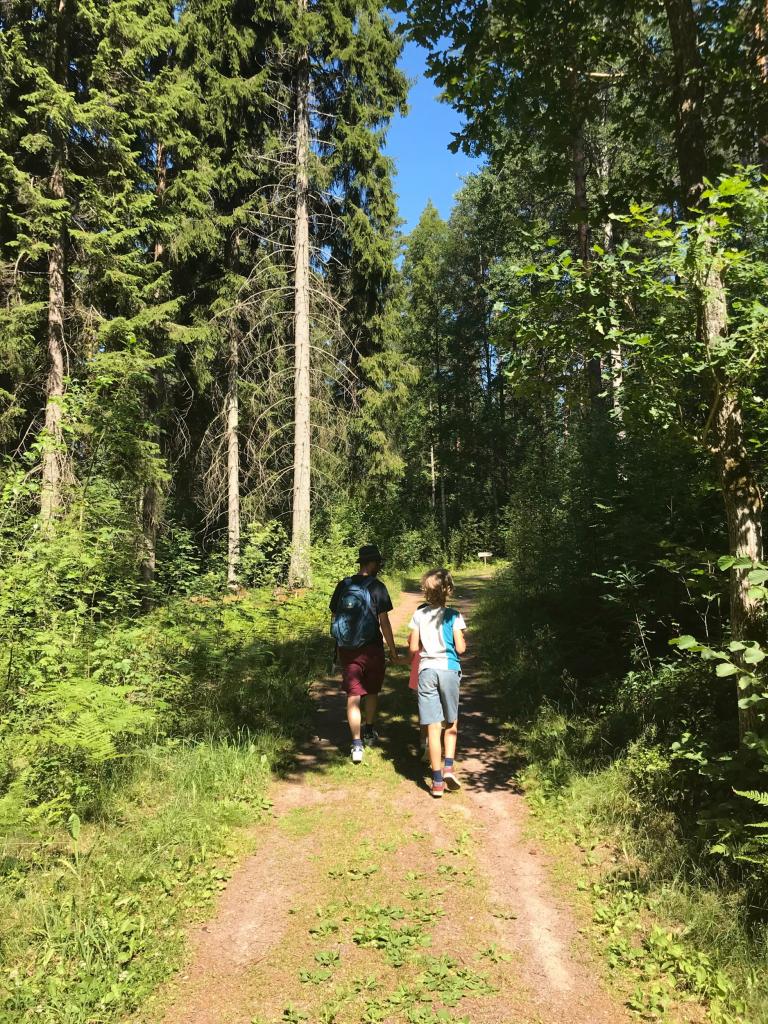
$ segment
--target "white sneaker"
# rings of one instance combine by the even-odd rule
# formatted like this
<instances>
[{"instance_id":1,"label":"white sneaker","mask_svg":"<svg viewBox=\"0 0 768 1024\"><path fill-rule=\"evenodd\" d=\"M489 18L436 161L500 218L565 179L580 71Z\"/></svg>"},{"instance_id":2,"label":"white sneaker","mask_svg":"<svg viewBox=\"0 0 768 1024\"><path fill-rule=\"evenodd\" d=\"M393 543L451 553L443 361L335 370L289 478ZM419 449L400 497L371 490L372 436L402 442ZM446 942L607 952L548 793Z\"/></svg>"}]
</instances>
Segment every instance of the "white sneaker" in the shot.
<instances>
[{"instance_id":1,"label":"white sneaker","mask_svg":"<svg viewBox=\"0 0 768 1024\"><path fill-rule=\"evenodd\" d=\"M364 751L362 744L353 744L351 748L351 759L354 764L358 764L363 761Z\"/></svg>"}]
</instances>

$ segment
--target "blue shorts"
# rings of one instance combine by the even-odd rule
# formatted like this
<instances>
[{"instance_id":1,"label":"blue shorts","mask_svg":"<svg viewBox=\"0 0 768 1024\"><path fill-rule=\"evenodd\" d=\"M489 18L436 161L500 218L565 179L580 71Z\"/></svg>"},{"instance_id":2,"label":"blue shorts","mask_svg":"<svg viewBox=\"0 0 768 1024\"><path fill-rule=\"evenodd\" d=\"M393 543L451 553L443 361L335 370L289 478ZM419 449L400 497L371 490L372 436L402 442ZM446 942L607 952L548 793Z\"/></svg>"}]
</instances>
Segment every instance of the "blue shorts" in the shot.
<instances>
[{"instance_id":1,"label":"blue shorts","mask_svg":"<svg viewBox=\"0 0 768 1024\"><path fill-rule=\"evenodd\" d=\"M420 725L427 725L439 723L451 724L457 720L458 716L461 671L424 667L419 672L417 693Z\"/></svg>"}]
</instances>

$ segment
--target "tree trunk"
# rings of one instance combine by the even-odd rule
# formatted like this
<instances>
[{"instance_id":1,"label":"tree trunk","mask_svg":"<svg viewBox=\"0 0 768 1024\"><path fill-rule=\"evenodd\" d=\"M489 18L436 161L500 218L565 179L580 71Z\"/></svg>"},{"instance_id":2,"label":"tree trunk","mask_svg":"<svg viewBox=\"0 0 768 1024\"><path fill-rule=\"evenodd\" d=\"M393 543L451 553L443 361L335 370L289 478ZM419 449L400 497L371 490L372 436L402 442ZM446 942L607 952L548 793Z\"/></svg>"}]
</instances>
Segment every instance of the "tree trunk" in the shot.
<instances>
[{"instance_id":1,"label":"tree trunk","mask_svg":"<svg viewBox=\"0 0 768 1024\"><path fill-rule=\"evenodd\" d=\"M47 336L49 359L49 368L46 385L46 400L44 425L45 441L42 458L41 516L44 525L50 525L62 503L62 482L66 474L67 458L63 434L63 408L65 365L64 311L65 303L65 231L63 227L58 230L58 236L51 245L48 261L48 287L49 291ZM51 177L50 186L52 196L57 199L65 199L63 171L61 162L57 161Z\"/></svg>"},{"instance_id":2,"label":"tree trunk","mask_svg":"<svg viewBox=\"0 0 768 1024\"><path fill-rule=\"evenodd\" d=\"M762 562L762 498L748 459L742 410L737 387L716 370L714 375L713 420L715 431L714 453L717 461L728 529L730 554ZM674 54L677 101L676 137L681 185L685 203L690 208L699 202L707 170L706 136L703 117L705 71L698 48L695 12L691 0L665 0ZM727 333L727 296L721 263L709 247L699 255L701 269L697 281L700 341L707 348L716 350ZM762 636L762 625L756 603L748 597L748 569L732 569L730 583L730 619L732 635L737 639L752 639ZM739 724L741 737L758 724L754 711L739 710Z\"/></svg>"},{"instance_id":3,"label":"tree trunk","mask_svg":"<svg viewBox=\"0 0 768 1024\"><path fill-rule=\"evenodd\" d=\"M442 470L440 476L440 496L441 518L441 523L444 547L447 551L448 537L447 510L446 501L445 482L444 473Z\"/></svg>"},{"instance_id":4,"label":"tree trunk","mask_svg":"<svg viewBox=\"0 0 768 1024\"><path fill-rule=\"evenodd\" d=\"M721 397L717 414L719 442L717 455L727 520L731 553L739 557L748 557L754 562L762 561L763 553L762 520L763 506L762 496L749 466L748 454L744 445L744 431L741 404L735 390L728 390ZM749 597L748 569L732 569L730 604L731 627L734 636L742 640L763 639L764 627L760 603Z\"/></svg>"},{"instance_id":5,"label":"tree trunk","mask_svg":"<svg viewBox=\"0 0 768 1024\"><path fill-rule=\"evenodd\" d=\"M703 180L707 175L708 165L703 113L705 100L704 79L704 69L698 45L698 31L694 9L690 0L664 0L672 43L675 73L676 113L675 135L676 149L684 203L689 207L696 205L703 188Z\"/></svg>"},{"instance_id":6,"label":"tree trunk","mask_svg":"<svg viewBox=\"0 0 768 1024\"><path fill-rule=\"evenodd\" d=\"M294 264L294 354L295 362L294 385L295 412L294 417L294 464L291 560L289 570L289 584L294 587L310 586L310 564L311 462L309 291L309 219L308 202L309 180L309 57L306 48L299 56L296 78L296 190ZM306 11L306 0L297 0L300 16Z\"/></svg>"},{"instance_id":7,"label":"tree trunk","mask_svg":"<svg viewBox=\"0 0 768 1024\"><path fill-rule=\"evenodd\" d=\"M578 110L578 79L575 69L571 77L572 99L574 107L574 127L572 141L572 168L574 191L574 201L577 220L577 255L585 268L589 266L590 260L589 218L588 202L586 151L582 118ZM600 355L591 354L587 357L586 370L590 406L593 410L599 406L602 389L602 368Z\"/></svg>"},{"instance_id":8,"label":"tree trunk","mask_svg":"<svg viewBox=\"0 0 768 1024\"><path fill-rule=\"evenodd\" d=\"M445 485L445 467L446 463L445 444L445 435L443 419L442 372L440 338L437 326L434 328L434 354L436 389L437 411L437 422L438 428L437 433L439 457L438 462L441 522L441 529L443 546L447 551L448 537L447 511Z\"/></svg>"},{"instance_id":9,"label":"tree trunk","mask_svg":"<svg viewBox=\"0 0 768 1024\"><path fill-rule=\"evenodd\" d=\"M763 511L762 495L749 462L741 402L737 388L725 381L717 380L716 386L714 426L716 436L714 448L725 510L730 554L738 558L746 557L753 563L763 561L762 515ZM764 639L765 625L761 604L749 596L749 568L735 568L730 569L730 624L732 637L744 641ZM722 285L722 270L713 261L702 287L701 331L708 345L727 334L727 315L725 291ZM755 708L739 708L739 729L741 738L759 728L760 721ZM746 695L737 690L737 699Z\"/></svg>"},{"instance_id":10,"label":"tree trunk","mask_svg":"<svg viewBox=\"0 0 768 1024\"><path fill-rule=\"evenodd\" d=\"M148 610L152 603L151 587L154 581L156 566L156 544L160 497L157 486L155 482L150 482L144 485L141 504L142 538L141 576L144 589L144 594L142 602L144 609Z\"/></svg>"},{"instance_id":11,"label":"tree trunk","mask_svg":"<svg viewBox=\"0 0 768 1024\"><path fill-rule=\"evenodd\" d=\"M757 47L757 69L763 87L763 91L756 106L758 131L757 144L757 160L764 169L768 159L768 96L766 96L766 87L768 87L768 0L759 0L756 13L755 32ZM743 163L752 163L751 158L747 157Z\"/></svg>"},{"instance_id":12,"label":"tree trunk","mask_svg":"<svg viewBox=\"0 0 768 1024\"><path fill-rule=\"evenodd\" d=\"M162 208L167 187L167 175L168 167L167 152L163 143L158 141L156 147L156 194L158 209L159 212ZM154 262L160 262L165 252L165 245L159 236L154 243L153 256ZM155 298L159 299L157 292Z\"/></svg>"},{"instance_id":13,"label":"tree trunk","mask_svg":"<svg viewBox=\"0 0 768 1024\"><path fill-rule=\"evenodd\" d=\"M624 428L623 392L623 357L620 343L616 341L614 347L610 349L608 354L610 370L610 392L613 415L617 428L617 438L622 442L626 437L626 432ZM606 253L613 251L614 241L613 225L609 217L603 227L603 248Z\"/></svg>"},{"instance_id":14,"label":"tree trunk","mask_svg":"<svg viewBox=\"0 0 768 1024\"><path fill-rule=\"evenodd\" d=\"M238 395L239 373L239 354L237 337L233 325L230 329L228 346L227 389L225 406L227 457L227 499L228 519L227 584L232 590L238 586L240 554L240 462L239 439L239 402Z\"/></svg>"},{"instance_id":15,"label":"tree trunk","mask_svg":"<svg viewBox=\"0 0 768 1024\"><path fill-rule=\"evenodd\" d=\"M586 267L590 261L587 185L586 155L583 125L579 122L575 127L572 143L572 166L574 190L575 210L578 221L577 226L577 251L579 258Z\"/></svg>"},{"instance_id":16,"label":"tree trunk","mask_svg":"<svg viewBox=\"0 0 768 1024\"><path fill-rule=\"evenodd\" d=\"M141 504L142 510L142 544L141 575L144 589L143 606L147 611L152 603L152 585L155 577L157 536L160 513L161 491L157 481L151 480L144 485ZM156 148L156 193L158 208L162 205L167 186L167 152L162 142L158 142ZM162 381L160 373L156 370L153 375L154 387L147 398L149 421L154 433L158 434L158 422ZM164 258L165 246L161 238L156 238L153 249L153 262L158 263ZM154 295L155 302L159 302L161 298L160 292L157 288Z\"/></svg>"},{"instance_id":17,"label":"tree trunk","mask_svg":"<svg viewBox=\"0 0 768 1024\"><path fill-rule=\"evenodd\" d=\"M619 440L625 440L626 432L624 428L624 413L622 401L623 379L623 357L620 344L617 342L615 347L610 349L610 374L611 396L613 412L617 425L617 436Z\"/></svg>"},{"instance_id":18,"label":"tree trunk","mask_svg":"<svg viewBox=\"0 0 768 1024\"><path fill-rule=\"evenodd\" d=\"M432 511L434 512L436 505L436 482L435 459L435 453L434 442L430 446L430 474L431 486L430 503Z\"/></svg>"},{"instance_id":19,"label":"tree trunk","mask_svg":"<svg viewBox=\"0 0 768 1024\"><path fill-rule=\"evenodd\" d=\"M44 528L51 524L62 504L62 485L69 475L68 459L63 434L63 408L66 346L64 329L66 254L67 234L63 211L57 211L58 223L48 256L48 305L47 338L49 365L46 387L46 398L44 428L45 443L43 449L40 506L41 518ZM67 0L59 0L53 73L54 80L60 85L66 85L67 68L68 12ZM59 202L66 199L64 172L66 160L66 141L57 133L55 156L49 184L51 197Z\"/></svg>"}]
</instances>

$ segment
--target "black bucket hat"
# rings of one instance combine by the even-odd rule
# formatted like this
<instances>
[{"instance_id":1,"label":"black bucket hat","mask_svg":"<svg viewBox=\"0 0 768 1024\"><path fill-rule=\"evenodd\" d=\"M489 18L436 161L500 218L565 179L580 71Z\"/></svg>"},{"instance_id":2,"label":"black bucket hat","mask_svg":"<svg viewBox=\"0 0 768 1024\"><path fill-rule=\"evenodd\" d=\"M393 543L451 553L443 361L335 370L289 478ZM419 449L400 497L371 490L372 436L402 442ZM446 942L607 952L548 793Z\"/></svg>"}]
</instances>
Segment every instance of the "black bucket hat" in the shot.
<instances>
[{"instance_id":1,"label":"black bucket hat","mask_svg":"<svg viewBox=\"0 0 768 1024\"><path fill-rule=\"evenodd\" d=\"M359 550L358 563L363 564L371 562L383 563L383 557L377 545L362 545Z\"/></svg>"}]
</instances>

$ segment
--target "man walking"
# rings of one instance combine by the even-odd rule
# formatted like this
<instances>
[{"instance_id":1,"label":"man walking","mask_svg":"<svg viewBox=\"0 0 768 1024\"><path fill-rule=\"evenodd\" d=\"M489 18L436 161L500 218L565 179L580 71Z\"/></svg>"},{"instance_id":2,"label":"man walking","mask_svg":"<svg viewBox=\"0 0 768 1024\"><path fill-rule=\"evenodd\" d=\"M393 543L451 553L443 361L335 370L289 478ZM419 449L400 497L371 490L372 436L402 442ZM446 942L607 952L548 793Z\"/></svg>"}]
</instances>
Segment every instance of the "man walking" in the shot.
<instances>
[{"instance_id":1,"label":"man walking","mask_svg":"<svg viewBox=\"0 0 768 1024\"><path fill-rule=\"evenodd\" d=\"M347 716L352 738L351 758L354 764L362 763L364 746L373 746L378 738L374 725L378 703L385 673L384 639L387 643L393 663L400 663L388 614L393 607L387 588L377 577L383 563L382 555L376 545L365 545L359 549L359 572L338 582L330 603L332 615L331 633L337 644L339 661L342 667L342 686L347 695ZM365 702L361 713L362 697ZM362 724L362 711L366 720Z\"/></svg>"}]
</instances>

